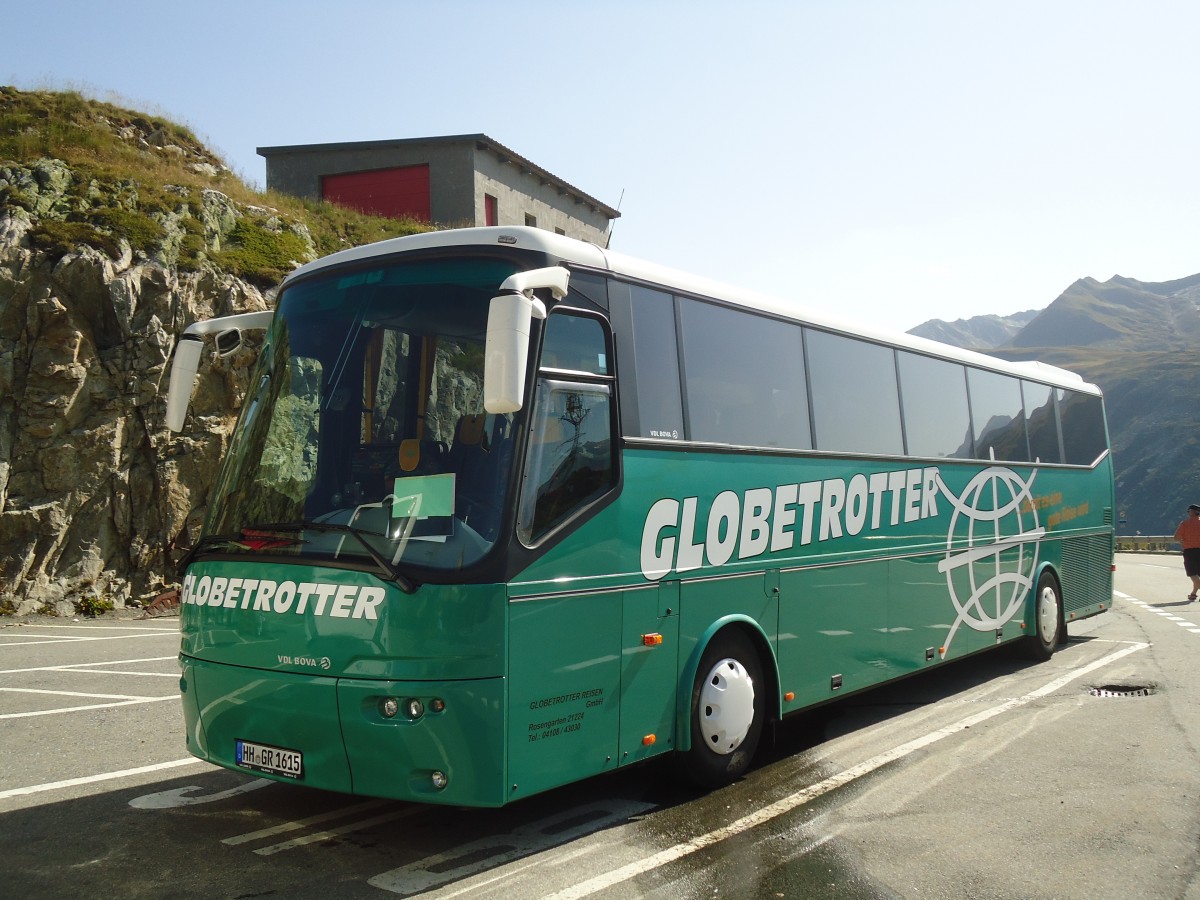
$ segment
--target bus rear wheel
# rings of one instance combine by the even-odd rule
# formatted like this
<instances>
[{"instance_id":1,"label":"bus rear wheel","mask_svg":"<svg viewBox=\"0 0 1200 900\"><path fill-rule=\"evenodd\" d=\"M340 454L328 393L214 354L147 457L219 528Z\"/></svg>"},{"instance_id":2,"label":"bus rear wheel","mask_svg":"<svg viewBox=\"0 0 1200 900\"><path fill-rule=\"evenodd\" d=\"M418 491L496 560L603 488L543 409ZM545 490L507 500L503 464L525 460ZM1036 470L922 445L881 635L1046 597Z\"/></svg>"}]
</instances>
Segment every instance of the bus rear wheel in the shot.
<instances>
[{"instance_id":1,"label":"bus rear wheel","mask_svg":"<svg viewBox=\"0 0 1200 900\"><path fill-rule=\"evenodd\" d=\"M1039 661L1048 660L1062 640L1064 627L1060 588L1057 580L1051 572L1045 570L1039 578L1034 597L1034 630L1025 640L1025 649L1028 656Z\"/></svg>"},{"instance_id":2,"label":"bus rear wheel","mask_svg":"<svg viewBox=\"0 0 1200 900\"><path fill-rule=\"evenodd\" d=\"M715 788L735 781L749 768L762 731L765 706L764 680L759 656L750 640L741 632L729 631L718 634L707 647L698 667L691 698L691 747L681 758L684 771L690 780L703 788Z\"/></svg>"}]
</instances>

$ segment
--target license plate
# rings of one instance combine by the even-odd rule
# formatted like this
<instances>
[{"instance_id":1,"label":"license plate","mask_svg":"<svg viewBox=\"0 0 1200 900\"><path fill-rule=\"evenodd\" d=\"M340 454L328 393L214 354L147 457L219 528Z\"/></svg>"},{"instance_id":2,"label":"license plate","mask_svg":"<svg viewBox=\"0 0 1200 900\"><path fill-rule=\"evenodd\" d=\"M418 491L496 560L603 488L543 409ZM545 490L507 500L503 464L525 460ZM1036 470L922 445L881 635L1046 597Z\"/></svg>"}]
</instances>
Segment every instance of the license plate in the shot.
<instances>
[{"instance_id":1,"label":"license plate","mask_svg":"<svg viewBox=\"0 0 1200 900\"><path fill-rule=\"evenodd\" d=\"M235 743L237 765L252 770L294 779L303 778L303 762L301 752L237 739Z\"/></svg>"}]
</instances>

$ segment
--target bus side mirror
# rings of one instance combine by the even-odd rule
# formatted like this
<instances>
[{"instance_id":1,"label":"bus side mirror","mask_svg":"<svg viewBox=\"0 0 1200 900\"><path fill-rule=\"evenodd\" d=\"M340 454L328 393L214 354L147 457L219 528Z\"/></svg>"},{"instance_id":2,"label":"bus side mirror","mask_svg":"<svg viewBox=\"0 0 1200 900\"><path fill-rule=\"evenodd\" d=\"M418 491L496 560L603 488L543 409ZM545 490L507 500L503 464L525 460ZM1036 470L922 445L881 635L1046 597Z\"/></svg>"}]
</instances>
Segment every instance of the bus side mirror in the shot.
<instances>
[{"instance_id":1,"label":"bus side mirror","mask_svg":"<svg viewBox=\"0 0 1200 900\"><path fill-rule=\"evenodd\" d=\"M556 300L561 300L568 291L569 272L563 267L556 266L513 274L500 286L501 294L492 298L489 309L484 365L484 408L488 414L514 413L522 408L532 318L545 319L547 312L544 304L532 294L536 288L549 288Z\"/></svg>"},{"instance_id":2,"label":"bus side mirror","mask_svg":"<svg viewBox=\"0 0 1200 900\"><path fill-rule=\"evenodd\" d=\"M217 355L223 359L235 353L242 346L241 331L237 328L230 328L216 334L214 341L216 348Z\"/></svg>"},{"instance_id":3,"label":"bus side mirror","mask_svg":"<svg viewBox=\"0 0 1200 900\"><path fill-rule=\"evenodd\" d=\"M169 383L165 424L172 432L180 432L183 428L191 396L203 351L204 336L214 334L217 352L222 357L230 355L241 346L241 329L264 329L270 326L274 313L268 310L234 315L197 322L187 328L176 345Z\"/></svg>"},{"instance_id":4,"label":"bus side mirror","mask_svg":"<svg viewBox=\"0 0 1200 900\"><path fill-rule=\"evenodd\" d=\"M183 428L192 390L203 350L203 340L200 336L185 333L177 345L171 372L167 400L166 425L172 432L180 432Z\"/></svg>"}]
</instances>

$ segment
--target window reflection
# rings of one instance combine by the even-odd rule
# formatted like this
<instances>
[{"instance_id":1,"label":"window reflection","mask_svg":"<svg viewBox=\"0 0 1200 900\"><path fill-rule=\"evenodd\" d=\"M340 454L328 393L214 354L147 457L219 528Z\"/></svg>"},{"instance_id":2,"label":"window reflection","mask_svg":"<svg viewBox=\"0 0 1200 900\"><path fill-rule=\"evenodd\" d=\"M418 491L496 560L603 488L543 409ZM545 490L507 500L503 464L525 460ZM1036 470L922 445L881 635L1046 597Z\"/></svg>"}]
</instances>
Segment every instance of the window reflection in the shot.
<instances>
[{"instance_id":1,"label":"window reflection","mask_svg":"<svg viewBox=\"0 0 1200 900\"><path fill-rule=\"evenodd\" d=\"M800 326L693 300L680 301L680 314L689 433L692 440L754 446L811 449L803 358L802 332Z\"/></svg>"},{"instance_id":2,"label":"window reflection","mask_svg":"<svg viewBox=\"0 0 1200 900\"><path fill-rule=\"evenodd\" d=\"M554 314L547 321L547 330L543 345L541 367L575 371L596 375L609 375L609 364L604 329L598 320L576 315Z\"/></svg>"},{"instance_id":3,"label":"window reflection","mask_svg":"<svg viewBox=\"0 0 1200 900\"><path fill-rule=\"evenodd\" d=\"M806 335L812 393L813 420L816 446L823 450L899 455L904 454L894 352L891 348L827 333L809 330Z\"/></svg>"},{"instance_id":4,"label":"window reflection","mask_svg":"<svg viewBox=\"0 0 1200 900\"><path fill-rule=\"evenodd\" d=\"M974 454L964 366L960 364L900 351L898 358L906 439L909 455L949 458L971 458Z\"/></svg>"},{"instance_id":5,"label":"window reflection","mask_svg":"<svg viewBox=\"0 0 1200 900\"><path fill-rule=\"evenodd\" d=\"M978 458L1012 461L1029 461L1029 455L1019 380L998 373L969 368L968 375L971 413L975 436L975 451Z\"/></svg>"},{"instance_id":6,"label":"window reflection","mask_svg":"<svg viewBox=\"0 0 1200 900\"><path fill-rule=\"evenodd\" d=\"M641 437L684 439L684 427L673 296L638 286L631 286L633 329L633 364L636 372L638 420Z\"/></svg>"},{"instance_id":7,"label":"window reflection","mask_svg":"<svg viewBox=\"0 0 1200 900\"><path fill-rule=\"evenodd\" d=\"M535 542L574 512L605 493L615 482L611 437L610 391L607 385L578 384L539 379L518 520L518 535L526 544Z\"/></svg>"},{"instance_id":8,"label":"window reflection","mask_svg":"<svg viewBox=\"0 0 1200 900\"><path fill-rule=\"evenodd\" d=\"M1062 431L1066 461L1071 464L1090 465L1108 448L1101 397L1058 388L1059 407L1062 420Z\"/></svg>"},{"instance_id":9,"label":"window reflection","mask_svg":"<svg viewBox=\"0 0 1200 900\"><path fill-rule=\"evenodd\" d=\"M1054 391L1050 386L1022 380L1022 387L1027 417L1030 454L1033 460L1045 463L1059 463L1063 461L1060 443Z\"/></svg>"}]
</instances>

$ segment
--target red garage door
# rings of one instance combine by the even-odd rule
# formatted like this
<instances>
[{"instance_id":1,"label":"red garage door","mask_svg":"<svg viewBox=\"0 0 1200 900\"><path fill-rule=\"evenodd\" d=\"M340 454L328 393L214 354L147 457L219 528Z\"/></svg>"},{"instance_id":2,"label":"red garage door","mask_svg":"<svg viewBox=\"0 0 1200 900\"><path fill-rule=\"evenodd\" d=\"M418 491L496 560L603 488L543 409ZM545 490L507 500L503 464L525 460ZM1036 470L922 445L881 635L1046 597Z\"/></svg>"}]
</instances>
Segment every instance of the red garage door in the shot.
<instances>
[{"instance_id":1,"label":"red garage door","mask_svg":"<svg viewBox=\"0 0 1200 900\"><path fill-rule=\"evenodd\" d=\"M426 222L430 222L430 183L429 166L425 164L379 170L322 176L322 197L328 201L366 213L396 218L411 217Z\"/></svg>"}]
</instances>

